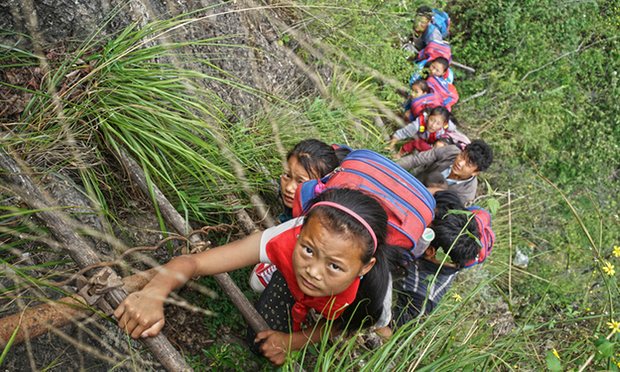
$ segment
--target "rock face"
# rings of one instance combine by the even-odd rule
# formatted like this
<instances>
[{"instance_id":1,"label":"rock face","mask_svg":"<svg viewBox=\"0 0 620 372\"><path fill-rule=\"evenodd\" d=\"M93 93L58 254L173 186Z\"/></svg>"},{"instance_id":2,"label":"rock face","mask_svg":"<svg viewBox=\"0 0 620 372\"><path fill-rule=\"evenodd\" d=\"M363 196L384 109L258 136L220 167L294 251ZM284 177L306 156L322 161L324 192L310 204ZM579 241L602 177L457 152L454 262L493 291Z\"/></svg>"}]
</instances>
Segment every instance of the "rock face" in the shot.
<instances>
[{"instance_id":1,"label":"rock face","mask_svg":"<svg viewBox=\"0 0 620 372\"><path fill-rule=\"evenodd\" d=\"M279 11L248 1L223 2L212 0L7 0L0 2L0 28L13 32L0 34L0 45L42 54L52 61L62 59L64 51L70 51L93 35L102 40L109 39L132 23L144 25L151 21L168 19L189 12L199 20L178 29L157 42L201 40L218 38L211 43L190 45L165 62L206 73L216 77L232 76L253 89L290 98L290 93L304 96L315 89L305 75L289 58L291 52L279 42L281 32L278 27L289 22L295 11ZM122 355L131 354L118 330L105 324L89 321L90 325L83 330L82 324L61 329L62 337L49 334L28 344L14 345L6 361L7 368L14 370L35 369L58 362L61 354L63 367L74 370L90 367L105 369L116 367ZM98 230L103 228L88 200L82 199L79 185L65 177L52 176L45 181L50 184L47 190L65 205L71 205L83 224ZM230 119L234 121L269 108L267 102L259 99L254 95L219 83L214 79L204 84L231 106ZM0 122L17 122L31 95L25 91L0 87L0 100L9 104L0 105ZM0 69L0 79L13 85L39 89L44 75L43 68ZM86 351L69 346L76 341L92 347ZM137 369L158 368L150 365L148 356L145 365L138 365ZM107 255L111 248L104 246L98 250ZM209 64L193 62L193 60L208 60ZM102 355L92 352L91 348L100 349ZM52 257L43 256L47 262ZM0 48L0 54L7 49ZM92 336L103 333L101 337Z\"/></svg>"},{"instance_id":2,"label":"rock face","mask_svg":"<svg viewBox=\"0 0 620 372\"><path fill-rule=\"evenodd\" d=\"M128 1L108 0L10 0L0 3L0 28L16 32L11 35L0 35L0 43L27 50L35 50L38 43L44 51L62 43L70 51L70 45L80 43L96 32L98 38L109 38L133 22L143 26L150 21L166 19L193 11L192 16L202 19L176 30L160 42L196 40L220 38L209 45L195 45L181 51L184 55L171 62L187 68L199 70L218 77L229 74L248 86L272 94L281 94L295 87L295 94L304 94L313 89L303 73L291 61L287 56L290 52L278 40L282 33L277 28L277 24L283 24L295 14L291 11L277 11L273 8L249 1L240 1L224 3L216 0L132 0ZM208 86L226 102L234 107L233 116L245 117L264 107L254 96L213 82ZM202 63L188 63L187 53L194 57L208 60L212 67Z\"/></svg>"}]
</instances>

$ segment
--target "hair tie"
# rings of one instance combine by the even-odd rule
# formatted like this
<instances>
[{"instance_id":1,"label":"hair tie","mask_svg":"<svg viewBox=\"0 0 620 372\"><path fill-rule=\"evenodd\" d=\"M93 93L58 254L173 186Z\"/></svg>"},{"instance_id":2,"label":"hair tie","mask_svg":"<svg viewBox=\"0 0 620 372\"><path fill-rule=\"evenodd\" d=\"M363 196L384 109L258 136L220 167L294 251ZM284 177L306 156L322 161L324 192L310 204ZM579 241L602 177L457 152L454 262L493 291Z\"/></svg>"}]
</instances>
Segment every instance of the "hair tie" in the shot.
<instances>
[{"instance_id":1,"label":"hair tie","mask_svg":"<svg viewBox=\"0 0 620 372\"><path fill-rule=\"evenodd\" d=\"M369 233L370 234L374 244L373 249L373 256L376 251L378 245L376 235L371 227L362 217L352 210L339 204L329 201L322 201L314 204L310 209L311 210L318 206L329 206L335 208L344 212L349 215L355 219L366 228Z\"/></svg>"}]
</instances>

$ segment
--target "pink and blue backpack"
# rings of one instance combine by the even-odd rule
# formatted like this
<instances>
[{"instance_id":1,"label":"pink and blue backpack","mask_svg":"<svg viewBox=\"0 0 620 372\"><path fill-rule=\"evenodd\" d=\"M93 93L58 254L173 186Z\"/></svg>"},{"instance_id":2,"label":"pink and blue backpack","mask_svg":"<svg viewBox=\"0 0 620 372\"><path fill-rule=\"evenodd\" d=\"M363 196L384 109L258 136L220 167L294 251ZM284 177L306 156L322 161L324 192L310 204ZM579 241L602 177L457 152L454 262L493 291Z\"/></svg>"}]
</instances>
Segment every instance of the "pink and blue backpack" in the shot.
<instances>
[{"instance_id":1,"label":"pink and blue backpack","mask_svg":"<svg viewBox=\"0 0 620 372\"><path fill-rule=\"evenodd\" d=\"M431 41L419 52L416 61L426 63L434 60L441 57L445 58L449 63L453 62L452 61L452 56L451 49L450 45L446 42L442 41Z\"/></svg>"},{"instance_id":2,"label":"pink and blue backpack","mask_svg":"<svg viewBox=\"0 0 620 372\"><path fill-rule=\"evenodd\" d=\"M312 180L304 182L297 189L293 205L293 216L301 216L306 209L309 201L322 192L331 188L348 188L362 191L376 198L386 211L388 218L388 225L386 243L392 245L400 247L410 252L412 257L414 249L425 229L433 220L436 203L434 198L422 183L400 166L383 156L375 152L363 149L353 151L343 160L338 168L320 180Z\"/></svg>"},{"instance_id":3,"label":"pink and blue backpack","mask_svg":"<svg viewBox=\"0 0 620 372\"><path fill-rule=\"evenodd\" d=\"M420 51L416 59L414 71L409 80L410 87L416 80L421 79L423 69L426 67L436 59L441 57L445 58L450 65L452 61L452 54L450 45L442 41L430 41L425 48ZM452 70L449 67L442 78L452 83L454 78Z\"/></svg>"},{"instance_id":4,"label":"pink and blue backpack","mask_svg":"<svg viewBox=\"0 0 620 372\"><path fill-rule=\"evenodd\" d=\"M444 79L435 77L436 76L430 76L426 81L429 86L435 94L437 94L440 98L444 107L451 111L453 105L457 103L459 99L459 95L454 84L450 83Z\"/></svg>"},{"instance_id":5,"label":"pink and blue backpack","mask_svg":"<svg viewBox=\"0 0 620 372\"><path fill-rule=\"evenodd\" d=\"M463 265L464 269L484 262L491 253L495 240L495 235L492 229L492 221L490 213L486 210L478 206L472 206L467 208L470 211L474 214L474 220L477 225L479 232L479 239L481 246L480 252L476 258Z\"/></svg>"},{"instance_id":6,"label":"pink and blue backpack","mask_svg":"<svg viewBox=\"0 0 620 372\"><path fill-rule=\"evenodd\" d=\"M409 121L413 121L423 113L425 109L432 109L439 106L442 106L443 100L437 95L433 92L425 94L417 98L413 99L407 109L411 111L411 114L409 118L408 117Z\"/></svg>"}]
</instances>

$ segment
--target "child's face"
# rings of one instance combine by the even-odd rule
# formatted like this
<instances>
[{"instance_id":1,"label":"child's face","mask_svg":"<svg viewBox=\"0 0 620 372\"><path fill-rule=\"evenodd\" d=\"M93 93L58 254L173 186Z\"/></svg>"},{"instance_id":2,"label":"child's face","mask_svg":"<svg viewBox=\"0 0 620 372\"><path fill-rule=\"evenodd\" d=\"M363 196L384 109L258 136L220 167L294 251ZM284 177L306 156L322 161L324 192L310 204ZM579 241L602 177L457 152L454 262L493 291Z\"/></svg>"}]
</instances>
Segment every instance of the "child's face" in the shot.
<instances>
[{"instance_id":1,"label":"child's face","mask_svg":"<svg viewBox=\"0 0 620 372\"><path fill-rule=\"evenodd\" d=\"M429 71L432 76L440 77L443 76L446 70L442 64L438 62L434 62L430 64Z\"/></svg>"},{"instance_id":2,"label":"child's face","mask_svg":"<svg viewBox=\"0 0 620 372\"><path fill-rule=\"evenodd\" d=\"M287 160L287 164L281 177L281 191L283 204L288 208L292 208L295 194L298 185L311 179L310 175L306 171L299 161L297 157L293 155Z\"/></svg>"},{"instance_id":3,"label":"child's face","mask_svg":"<svg viewBox=\"0 0 620 372\"><path fill-rule=\"evenodd\" d=\"M335 233L323 225L321 216L315 214L305 224L301 232L293 252L293 269L296 277L297 283L304 294L313 297L329 296L339 294L349 287L356 277L366 274L373 266L376 260L373 256L368 264L363 264L361 260L363 247L360 239L349 234Z\"/></svg>"},{"instance_id":4,"label":"child's face","mask_svg":"<svg viewBox=\"0 0 620 372\"><path fill-rule=\"evenodd\" d=\"M428 119L427 130L429 133L433 133L438 131L444 127L446 123L441 115L430 115Z\"/></svg>"},{"instance_id":5,"label":"child's face","mask_svg":"<svg viewBox=\"0 0 620 372\"><path fill-rule=\"evenodd\" d=\"M423 16L417 16L415 22L414 31L417 33L423 33L427 28L430 21L427 17Z\"/></svg>"},{"instance_id":6,"label":"child's face","mask_svg":"<svg viewBox=\"0 0 620 372\"><path fill-rule=\"evenodd\" d=\"M425 94L421 87L414 85L411 89L411 97L413 98L417 98Z\"/></svg>"}]
</instances>

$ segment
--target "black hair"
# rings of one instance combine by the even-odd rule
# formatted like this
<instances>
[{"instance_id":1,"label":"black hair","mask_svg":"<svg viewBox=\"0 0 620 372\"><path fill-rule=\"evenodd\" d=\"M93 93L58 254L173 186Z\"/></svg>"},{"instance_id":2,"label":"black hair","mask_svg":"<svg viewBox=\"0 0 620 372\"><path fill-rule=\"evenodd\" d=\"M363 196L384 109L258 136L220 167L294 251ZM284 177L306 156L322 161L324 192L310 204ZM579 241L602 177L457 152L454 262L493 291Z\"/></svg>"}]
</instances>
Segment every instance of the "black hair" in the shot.
<instances>
[{"instance_id":1,"label":"black hair","mask_svg":"<svg viewBox=\"0 0 620 372\"><path fill-rule=\"evenodd\" d=\"M431 7L427 6L419 6L416 11L416 15L423 16L430 20L431 20L433 16L433 12Z\"/></svg>"},{"instance_id":2,"label":"black hair","mask_svg":"<svg viewBox=\"0 0 620 372\"><path fill-rule=\"evenodd\" d=\"M346 234L361 240L365 248L362 254L361 261L366 265L374 255L376 262L370 271L366 273L360 282L355 301L346 308L339 320L341 329L347 328L354 331L363 326L369 326L375 323L381 316L383 309L383 301L388 290L390 271L401 265L402 253L399 248L385 245L385 241L387 233L387 214L381 205L375 198L357 190L343 188L341 189L329 189L322 193L309 204L309 208L321 201L331 201L352 210L367 222L372 229L377 239L377 250L374 249L374 243L370 234L360 222L348 214L338 209L327 206L320 206L310 209L305 219L304 224L308 222L314 215L323 221L323 226L334 232Z\"/></svg>"},{"instance_id":3,"label":"black hair","mask_svg":"<svg viewBox=\"0 0 620 372\"><path fill-rule=\"evenodd\" d=\"M438 139L437 139L436 143L439 142L441 142L447 145L452 145L456 144L454 140L450 137L442 137ZM451 120L453 120L452 117Z\"/></svg>"},{"instance_id":4,"label":"black hair","mask_svg":"<svg viewBox=\"0 0 620 372\"><path fill-rule=\"evenodd\" d=\"M446 58L442 57L438 57L431 61L429 61L427 65L430 66L431 64L436 62L442 65L445 71L446 70L449 68L449 62Z\"/></svg>"},{"instance_id":5,"label":"black hair","mask_svg":"<svg viewBox=\"0 0 620 372\"><path fill-rule=\"evenodd\" d=\"M474 237L480 236L477 226L470 213L467 213L458 195L453 191L440 191L435 194L437 205L436 214L431 226L435 233L435 238L430 244L437 249L441 248L448 254L454 263L461 267L467 262L477 257L480 250L480 246L478 242Z\"/></svg>"},{"instance_id":6,"label":"black hair","mask_svg":"<svg viewBox=\"0 0 620 372\"><path fill-rule=\"evenodd\" d=\"M335 149L335 153L338 160L338 163L341 163L348 154L352 151L349 147L343 146L339 146L339 147Z\"/></svg>"},{"instance_id":7,"label":"black hair","mask_svg":"<svg viewBox=\"0 0 620 372\"><path fill-rule=\"evenodd\" d=\"M427 187L434 186L438 187L441 186L446 186L447 188L447 182L444 176L438 171L434 171L436 172L432 172L424 174L420 176L420 180L423 184L423 185Z\"/></svg>"},{"instance_id":8,"label":"black hair","mask_svg":"<svg viewBox=\"0 0 620 372\"><path fill-rule=\"evenodd\" d=\"M473 141L467 145L463 151L466 153L468 160L472 163L476 165L478 171L483 171L487 170L492 163L493 159L493 152L491 148L487 143L482 140L478 139Z\"/></svg>"},{"instance_id":9,"label":"black hair","mask_svg":"<svg viewBox=\"0 0 620 372\"><path fill-rule=\"evenodd\" d=\"M448 111L445 107L441 106L437 106L437 107L432 108L429 113L429 116L435 115L439 115L443 117L445 123L449 122L451 115L450 111Z\"/></svg>"},{"instance_id":10,"label":"black hair","mask_svg":"<svg viewBox=\"0 0 620 372\"><path fill-rule=\"evenodd\" d=\"M417 86L425 93L430 93L431 91L431 89L428 84L424 79L418 79L412 83L411 88L415 87L413 86Z\"/></svg>"},{"instance_id":11,"label":"black hair","mask_svg":"<svg viewBox=\"0 0 620 372\"><path fill-rule=\"evenodd\" d=\"M339 164L339 161L335 151L332 147L321 141L314 139L309 139L299 142L287 155L287 161L294 155L311 178L320 178L326 175L336 168Z\"/></svg>"}]
</instances>

